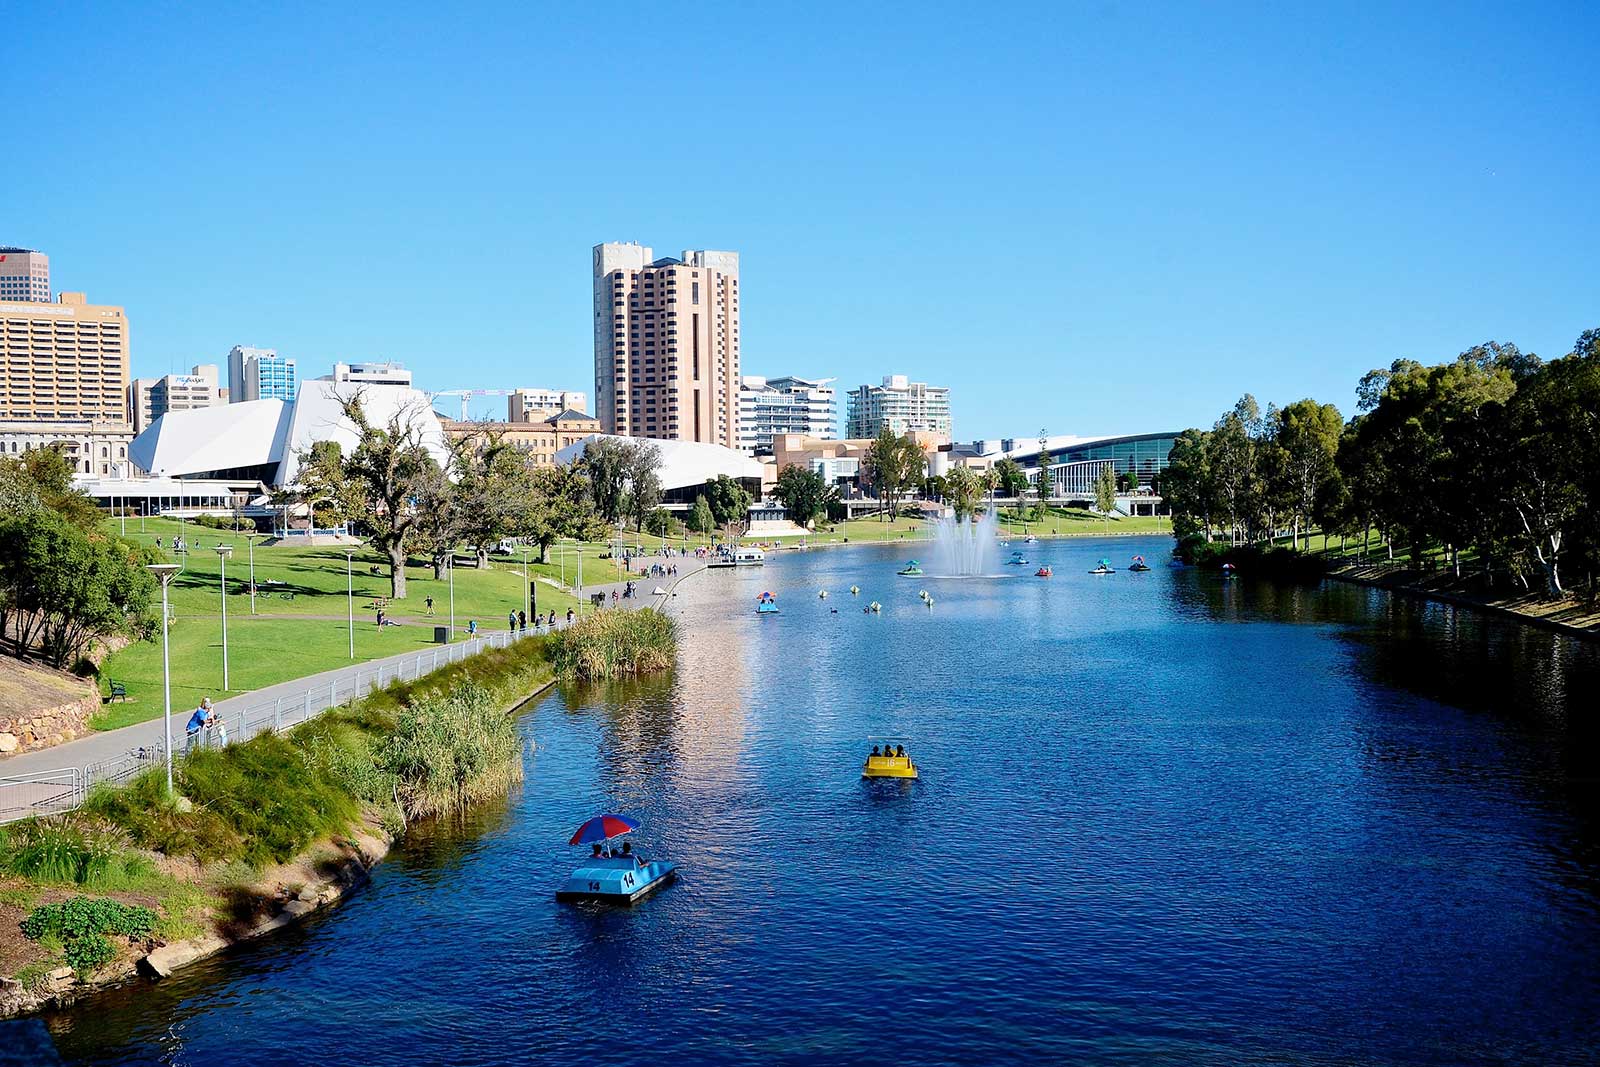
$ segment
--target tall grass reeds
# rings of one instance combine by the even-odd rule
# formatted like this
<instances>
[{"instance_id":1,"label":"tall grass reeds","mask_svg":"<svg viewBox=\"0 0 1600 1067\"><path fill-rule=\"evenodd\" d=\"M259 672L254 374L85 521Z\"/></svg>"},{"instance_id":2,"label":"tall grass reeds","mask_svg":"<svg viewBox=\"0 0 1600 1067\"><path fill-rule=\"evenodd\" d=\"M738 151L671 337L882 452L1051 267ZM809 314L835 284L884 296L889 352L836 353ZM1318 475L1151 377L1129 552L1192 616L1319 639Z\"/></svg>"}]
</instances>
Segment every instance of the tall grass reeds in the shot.
<instances>
[{"instance_id":1,"label":"tall grass reeds","mask_svg":"<svg viewBox=\"0 0 1600 1067\"><path fill-rule=\"evenodd\" d=\"M481 686L465 685L442 697L430 697L408 707L400 716L395 729L384 741L377 757L381 768L394 776L396 793L406 818L428 817L458 811L478 801L504 794L523 779L523 743L514 718Z\"/></svg>"},{"instance_id":2,"label":"tall grass reeds","mask_svg":"<svg viewBox=\"0 0 1600 1067\"><path fill-rule=\"evenodd\" d=\"M672 618L652 608L634 611L613 609L597 611L552 637L552 662L561 676L587 681L610 679L665 670L674 664L677 644L677 624Z\"/></svg>"}]
</instances>

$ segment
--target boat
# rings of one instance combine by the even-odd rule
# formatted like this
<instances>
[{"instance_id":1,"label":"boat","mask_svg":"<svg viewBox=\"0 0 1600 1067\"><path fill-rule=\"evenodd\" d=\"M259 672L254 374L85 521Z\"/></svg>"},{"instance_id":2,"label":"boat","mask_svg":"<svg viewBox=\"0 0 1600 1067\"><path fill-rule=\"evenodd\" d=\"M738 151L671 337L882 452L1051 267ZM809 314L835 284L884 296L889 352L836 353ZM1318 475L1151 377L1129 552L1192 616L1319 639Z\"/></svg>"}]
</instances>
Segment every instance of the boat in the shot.
<instances>
[{"instance_id":1,"label":"boat","mask_svg":"<svg viewBox=\"0 0 1600 1067\"><path fill-rule=\"evenodd\" d=\"M916 779L919 775L918 769L904 749L903 744L891 746L886 740L881 746L883 753L888 753L893 748L897 749L897 753L892 755L878 754L880 746L874 744L873 753L866 757L861 775L865 779Z\"/></svg>"},{"instance_id":2,"label":"boat","mask_svg":"<svg viewBox=\"0 0 1600 1067\"><path fill-rule=\"evenodd\" d=\"M1132 557L1132 561L1128 569L1135 572L1150 571L1151 569L1145 562L1141 555L1136 555Z\"/></svg>"},{"instance_id":3,"label":"boat","mask_svg":"<svg viewBox=\"0 0 1600 1067\"><path fill-rule=\"evenodd\" d=\"M677 865L673 862L648 860L632 851L631 843L613 844L617 839L638 828L637 822L621 815L606 814L590 819L577 829L569 841L570 845L591 845L592 853L570 876L556 895L558 901L633 904L674 881L677 876Z\"/></svg>"},{"instance_id":4,"label":"boat","mask_svg":"<svg viewBox=\"0 0 1600 1067\"><path fill-rule=\"evenodd\" d=\"M897 572L899 576L907 577L914 576L922 576L923 572L918 561L914 559L909 561L906 566Z\"/></svg>"},{"instance_id":5,"label":"boat","mask_svg":"<svg viewBox=\"0 0 1600 1067\"><path fill-rule=\"evenodd\" d=\"M1014 551L1010 559L1006 561L1006 565L1011 566L1020 566L1027 565L1029 561L1025 557L1021 551Z\"/></svg>"},{"instance_id":6,"label":"boat","mask_svg":"<svg viewBox=\"0 0 1600 1067\"><path fill-rule=\"evenodd\" d=\"M876 601L871 602L866 610L872 613L881 613L882 607L880 603Z\"/></svg>"},{"instance_id":7,"label":"boat","mask_svg":"<svg viewBox=\"0 0 1600 1067\"><path fill-rule=\"evenodd\" d=\"M1053 571L1049 565L1043 565L1035 572L1035 576L1046 578L1052 577Z\"/></svg>"},{"instance_id":8,"label":"boat","mask_svg":"<svg viewBox=\"0 0 1600 1067\"><path fill-rule=\"evenodd\" d=\"M758 598L756 613L761 614L778 613L778 608L774 594L770 592L763 592Z\"/></svg>"},{"instance_id":9,"label":"boat","mask_svg":"<svg viewBox=\"0 0 1600 1067\"><path fill-rule=\"evenodd\" d=\"M852 585L848 591L853 595L859 595L860 590L858 586Z\"/></svg>"},{"instance_id":10,"label":"boat","mask_svg":"<svg viewBox=\"0 0 1600 1067\"><path fill-rule=\"evenodd\" d=\"M741 547L730 553L719 554L707 563L707 568L727 568L764 565L765 558L764 554L760 549L751 547Z\"/></svg>"},{"instance_id":11,"label":"boat","mask_svg":"<svg viewBox=\"0 0 1600 1067\"><path fill-rule=\"evenodd\" d=\"M1024 538L1024 543L1037 543L1038 539L1036 536L1030 534Z\"/></svg>"},{"instance_id":12,"label":"boat","mask_svg":"<svg viewBox=\"0 0 1600 1067\"><path fill-rule=\"evenodd\" d=\"M818 592L819 599L826 599L829 595L827 590L823 589Z\"/></svg>"},{"instance_id":13,"label":"boat","mask_svg":"<svg viewBox=\"0 0 1600 1067\"><path fill-rule=\"evenodd\" d=\"M1234 564L1229 562L1223 564L1221 569L1222 573L1222 578L1226 580L1237 578L1237 572Z\"/></svg>"},{"instance_id":14,"label":"boat","mask_svg":"<svg viewBox=\"0 0 1600 1067\"><path fill-rule=\"evenodd\" d=\"M1087 573L1101 575L1115 573L1115 569L1111 566L1109 559L1102 558L1096 567L1091 570Z\"/></svg>"}]
</instances>

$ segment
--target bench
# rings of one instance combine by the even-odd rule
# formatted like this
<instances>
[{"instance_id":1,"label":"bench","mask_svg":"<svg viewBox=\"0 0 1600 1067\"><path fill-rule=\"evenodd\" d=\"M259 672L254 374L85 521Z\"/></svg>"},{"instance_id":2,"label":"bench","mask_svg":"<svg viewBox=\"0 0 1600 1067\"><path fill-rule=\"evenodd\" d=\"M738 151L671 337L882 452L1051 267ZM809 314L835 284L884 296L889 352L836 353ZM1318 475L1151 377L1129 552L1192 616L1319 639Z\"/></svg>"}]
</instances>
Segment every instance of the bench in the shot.
<instances>
[{"instance_id":1,"label":"bench","mask_svg":"<svg viewBox=\"0 0 1600 1067\"><path fill-rule=\"evenodd\" d=\"M113 680L109 681L109 695L106 702L119 701L125 701L128 699L126 689L123 683Z\"/></svg>"}]
</instances>

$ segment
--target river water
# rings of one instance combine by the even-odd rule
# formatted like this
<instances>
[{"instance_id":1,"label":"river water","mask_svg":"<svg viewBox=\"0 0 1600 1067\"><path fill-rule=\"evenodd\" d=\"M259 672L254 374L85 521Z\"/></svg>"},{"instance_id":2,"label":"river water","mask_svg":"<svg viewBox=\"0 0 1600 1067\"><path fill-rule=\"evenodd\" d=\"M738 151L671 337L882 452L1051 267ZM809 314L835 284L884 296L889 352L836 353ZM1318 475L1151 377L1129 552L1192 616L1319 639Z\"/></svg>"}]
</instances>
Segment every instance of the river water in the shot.
<instances>
[{"instance_id":1,"label":"river water","mask_svg":"<svg viewBox=\"0 0 1600 1067\"><path fill-rule=\"evenodd\" d=\"M1166 539L1018 545L1057 576L955 581L895 577L907 553L886 547L782 554L763 569L691 577L678 601L686 635L677 672L636 684L553 693L523 713L530 751L526 787L502 805L413 833L350 901L301 927L202 964L167 982L118 991L47 1020L71 1064L764 1064L803 1063L1356 1064L1595 1063L1600 1039L1600 883L1595 769L1600 649L1520 625L1343 584L1292 587L1166 568ZM578 856L564 841L582 820L605 809L638 817L642 849L683 864L682 881L632 910L556 905L552 892ZM924 772L917 783L863 783L858 769L873 734L902 736ZM1137 551L1157 565L1152 573L1086 574L1102 554L1121 564ZM757 617L753 602L763 588L778 593L781 613Z\"/></svg>"}]
</instances>

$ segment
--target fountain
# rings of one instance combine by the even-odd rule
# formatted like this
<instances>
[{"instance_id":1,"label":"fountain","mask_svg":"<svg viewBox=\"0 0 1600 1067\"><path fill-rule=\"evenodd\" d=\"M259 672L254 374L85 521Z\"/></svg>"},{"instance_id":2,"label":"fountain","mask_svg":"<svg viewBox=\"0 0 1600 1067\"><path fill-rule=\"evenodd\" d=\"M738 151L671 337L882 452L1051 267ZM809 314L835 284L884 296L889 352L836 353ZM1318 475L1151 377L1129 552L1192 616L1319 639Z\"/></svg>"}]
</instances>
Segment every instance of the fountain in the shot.
<instances>
[{"instance_id":1,"label":"fountain","mask_svg":"<svg viewBox=\"0 0 1600 1067\"><path fill-rule=\"evenodd\" d=\"M970 520L944 516L934 527L934 555L929 575L937 577L967 577L996 576L999 571L997 563L998 548L996 539L997 523L995 513L991 510Z\"/></svg>"}]
</instances>

